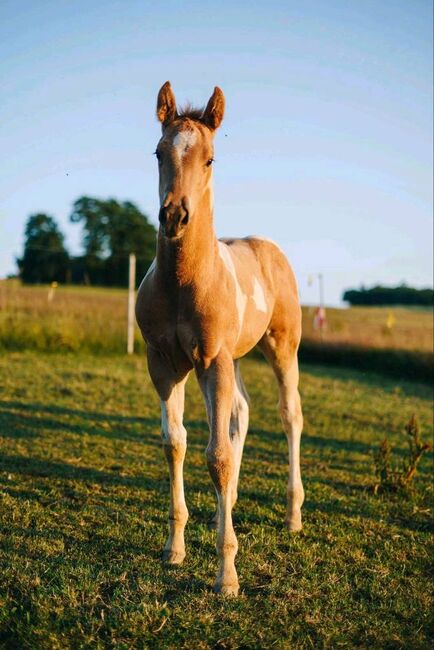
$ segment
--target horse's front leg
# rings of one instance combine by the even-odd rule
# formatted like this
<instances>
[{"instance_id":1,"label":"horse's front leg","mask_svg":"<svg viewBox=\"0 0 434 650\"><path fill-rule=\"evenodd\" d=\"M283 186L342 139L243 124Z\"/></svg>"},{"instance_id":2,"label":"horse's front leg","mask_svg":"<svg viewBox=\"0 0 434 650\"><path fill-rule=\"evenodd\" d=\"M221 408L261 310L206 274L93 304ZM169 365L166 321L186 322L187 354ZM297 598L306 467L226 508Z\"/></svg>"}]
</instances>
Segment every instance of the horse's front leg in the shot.
<instances>
[{"instance_id":1,"label":"horse's front leg","mask_svg":"<svg viewBox=\"0 0 434 650\"><path fill-rule=\"evenodd\" d=\"M206 402L210 427L210 438L206 453L207 463L217 494L218 507L217 542L216 546L219 563L219 568L214 588L216 592L226 594L237 595L239 588L238 578L234 562L238 546L232 522L232 508L234 500L236 461L230 438L230 422L235 383L233 362L231 356L221 352L205 371L198 373L200 383Z\"/></svg>"},{"instance_id":2,"label":"horse's front leg","mask_svg":"<svg viewBox=\"0 0 434 650\"><path fill-rule=\"evenodd\" d=\"M160 396L161 406L161 432L163 447L168 464L170 477L169 535L163 551L163 559L168 563L174 565L181 564L185 557L184 529L188 519L188 512L185 501L183 478L183 466L187 444L187 436L183 421L185 386L188 374L186 374L181 378L173 375L173 371L167 368L160 358L148 348L148 364L151 377Z\"/></svg>"},{"instance_id":3,"label":"horse's front leg","mask_svg":"<svg viewBox=\"0 0 434 650\"><path fill-rule=\"evenodd\" d=\"M237 489L244 444L248 429L249 412L248 395L240 373L240 365L238 360L234 362L235 382L231 416L230 421L230 437L234 452L235 470L233 476L232 503L233 508L237 500ZM218 529L218 513L217 511L209 523L210 527Z\"/></svg>"}]
</instances>

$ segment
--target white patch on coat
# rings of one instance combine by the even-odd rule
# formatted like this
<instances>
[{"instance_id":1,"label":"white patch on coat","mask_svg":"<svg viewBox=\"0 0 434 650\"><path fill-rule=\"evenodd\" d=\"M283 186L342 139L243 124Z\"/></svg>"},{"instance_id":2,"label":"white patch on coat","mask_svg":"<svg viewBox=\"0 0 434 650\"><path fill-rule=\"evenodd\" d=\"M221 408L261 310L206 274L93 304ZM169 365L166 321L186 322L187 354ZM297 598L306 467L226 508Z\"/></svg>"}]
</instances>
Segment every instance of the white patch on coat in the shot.
<instances>
[{"instance_id":1,"label":"white patch on coat","mask_svg":"<svg viewBox=\"0 0 434 650\"><path fill-rule=\"evenodd\" d=\"M168 417L166 404L162 400L160 401L161 407L161 428L163 440L168 443L169 437Z\"/></svg>"},{"instance_id":2,"label":"white patch on coat","mask_svg":"<svg viewBox=\"0 0 434 650\"><path fill-rule=\"evenodd\" d=\"M252 297L255 303L257 310L267 313L267 305L263 289L257 278L255 276L253 284L253 293Z\"/></svg>"},{"instance_id":3,"label":"white patch on coat","mask_svg":"<svg viewBox=\"0 0 434 650\"><path fill-rule=\"evenodd\" d=\"M181 386L180 384L175 386L170 397L170 401L160 400L161 410L161 431L163 443L172 445L175 447L181 447L185 446L187 434L186 430L182 422L183 406L183 401L184 381Z\"/></svg>"},{"instance_id":4,"label":"white patch on coat","mask_svg":"<svg viewBox=\"0 0 434 650\"><path fill-rule=\"evenodd\" d=\"M181 159L188 151L188 150L192 148L196 141L196 134L194 130L184 130L177 133L174 138L172 143Z\"/></svg>"},{"instance_id":5,"label":"white patch on coat","mask_svg":"<svg viewBox=\"0 0 434 650\"><path fill-rule=\"evenodd\" d=\"M244 316L247 302L247 297L242 290L237 277L234 263L231 254L227 245L220 241L218 242L219 250L219 254L227 269L234 279L236 295L236 303L240 329L243 323Z\"/></svg>"},{"instance_id":6,"label":"white patch on coat","mask_svg":"<svg viewBox=\"0 0 434 650\"><path fill-rule=\"evenodd\" d=\"M236 464L236 468L239 469L244 441L248 428L249 412L249 408L242 382L240 374L239 363L235 362L234 366L235 370L235 383L234 394L230 424L230 433L234 450Z\"/></svg>"}]
</instances>

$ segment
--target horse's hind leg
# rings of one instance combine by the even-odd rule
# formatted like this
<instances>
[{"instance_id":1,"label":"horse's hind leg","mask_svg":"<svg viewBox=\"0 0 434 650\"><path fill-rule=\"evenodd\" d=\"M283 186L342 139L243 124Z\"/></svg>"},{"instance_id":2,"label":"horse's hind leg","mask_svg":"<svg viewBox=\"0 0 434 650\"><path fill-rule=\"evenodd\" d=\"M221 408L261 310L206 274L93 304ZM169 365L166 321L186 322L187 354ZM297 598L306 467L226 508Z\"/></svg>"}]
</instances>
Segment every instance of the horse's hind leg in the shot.
<instances>
[{"instance_id":1,"label":"horse's hind leg","mask_svg":"<svg viewBox=\"0 0 434 650\"><path fill-rule=\"evenodd\" d=\"M248 395L240 373L240 361L234 361L235 381L234 394L230 422L230 436L234 453L234 469L232 493L232 506L234 506L237 499L237 490L241 463L244 445L248 427L249 414ZM210 522L210 526L214 527L218 527L218 510Z\"/></svg>"},{"instance_id":2,"label":"horse's hind leg","mask_svg":"<svg viewBox=\"0 0 434 650\"><path fill-rule=\"evenodd\" d=\"M232 445L234 452L235 469L233 479L232 504L233 506L237 499L237 490L241 463L244 445L248 429L249 414L248 395L240 373L239 360L234 361L235 377L235 386L230 425L230 434Z\"/></svg>"},{"instance_id":3,"label":"horse's hind leg","mask_svg":"<svg viewBox=\"0 0 434 650\"><path fill-rule=\"evenodd\" d=\"M287 492L287 508L286 523L289 531L297 531L302 529L301 509L304 499L304 492L301 478L300 465L300 442L303 425L303 420L300 397L298 389L299 373L296 346L291 345L287 332L278 332L269 331L260 342L260 347L272 366L277 379L279 390L279 410L284 430L288 439L289 457L289 474Z\"/></svg>"}]
</instances>

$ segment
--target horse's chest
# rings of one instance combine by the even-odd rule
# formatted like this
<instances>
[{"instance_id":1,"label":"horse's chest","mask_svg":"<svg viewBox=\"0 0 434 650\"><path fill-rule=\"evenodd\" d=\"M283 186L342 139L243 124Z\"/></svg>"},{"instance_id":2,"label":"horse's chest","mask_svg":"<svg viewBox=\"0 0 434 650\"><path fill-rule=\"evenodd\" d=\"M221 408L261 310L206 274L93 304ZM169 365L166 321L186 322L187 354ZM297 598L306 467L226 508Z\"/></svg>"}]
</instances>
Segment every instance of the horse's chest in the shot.
<instances>
[{"instance_id":1,"label":"horse's chest","mask_svg":"<svg viewBox=\"0 0 434 650\"><path fill-rule=\"evenodd\" d=\"M175 309L168 303L162 305L160 302L158 310L157 308L146 310L146 317L142 318L141 326L142 332L148 344L157 349L166 356L179 353L180 349L193 361L198 354L199 349L203 347L203 342L201 320L194 312L188 313L182 308Z\"/></svg>"},{"instance_id":2,"label":"horse's chest","mask_svg":"<svg viewBox=\"0 0 434 650\"><path fill-rule=\"evenodd\" d=\"M148 344L157 349L165 356L177 355L181 354L187 357L193 365L206 365L208 359L214 358L224 343L230 347L235 344L240 328L235 302L231 291L224 284L213 287L213 292L208 292L204 295L199 292L192 293L187 291L172 296L151 286L141 297L138 318L142 333Z\"/></svg>"},{"instance_id":3,"label":"horse's chest","mask_svg":"<svg viewBox=\"0 0 434 650\"><path fill-rule=\"evenodd\" d=\"M215 356L220 345L219 328L215 326L213 317L204 319L195 314L190 316L180 312L177 317L164 322L160 322L158 329L153 328L149 341L166 356L176 356L180 353L184 354L190 361L193 366L206 365L206 359L211 359Z\"/></svg>"}]
</instances>

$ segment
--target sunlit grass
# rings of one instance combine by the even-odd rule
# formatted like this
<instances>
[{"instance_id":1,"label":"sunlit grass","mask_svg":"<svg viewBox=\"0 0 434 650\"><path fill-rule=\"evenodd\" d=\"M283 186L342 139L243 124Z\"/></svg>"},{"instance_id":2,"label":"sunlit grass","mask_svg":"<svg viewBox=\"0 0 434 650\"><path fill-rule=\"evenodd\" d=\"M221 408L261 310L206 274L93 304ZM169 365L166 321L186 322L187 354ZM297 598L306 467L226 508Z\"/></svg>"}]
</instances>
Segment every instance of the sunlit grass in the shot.
<instances>
[{"instance_id":1,"label":"sunlit grass","mask_svg":"<svg viewBox=\"0 0 434 650\"><path fill-rule=\"evenodd\" d=\"M123 352L126 347L127 290L87 287L57 287L52 300L48 300L49 290L48 286L29 287L20 285L19 281L0 281L0 349L17 350L33 349L44 351L85 351L115 353ZM313 326L314 309L308 308L303 309L303 339L306 343L317 342L344 344L384 349L409 350L420 352L433 352L433 323L432 312L428 310L384 308L358 308L347 309L327 309L328 324L322 339ZM136 349L141 350L143 345L139 334L136 330ZM393 312L392 327L388 327L388 315Z\"/></svg>"},{"instance_id":2,"label":"sunlit grass","mask_svg":"<svg viewBox=\"0 0 434 650\"><path fill-rule=\"evenodd\" d=\"M424 386L396 382L347 370L331 371L316 366L302 372L301 386L306 426L302 442L302 470L305 486L304 533L290 537L284 528L287 449L276 411L277 395L272 375L267 365L249 359L241 366L251 398L251 420L241 475L240 496L234 515L240 549L237 559L242 595L236 600L217 597L210 591L216 569L215 536L205 525L214 508L214 495L204 456L207 437L204 407L195 380L188 383L186 409L188 448L185 475L190 520L187 527L187 558L182 568L167 570L159 560L167 529L168 475L160 444L158 401L147 376L143 357L66 355L25 352L0 356L0 643L6 648L257 648L386 647L429 648L432 640L430 562L432 519L431 458L424 458L415 480L415 491L408 498L375 496L373 451L387 435L399 457L406 444L403 427L413 413L417 413L424 439L431 436L431 390Z\"/></svg>"}]
</instances>

